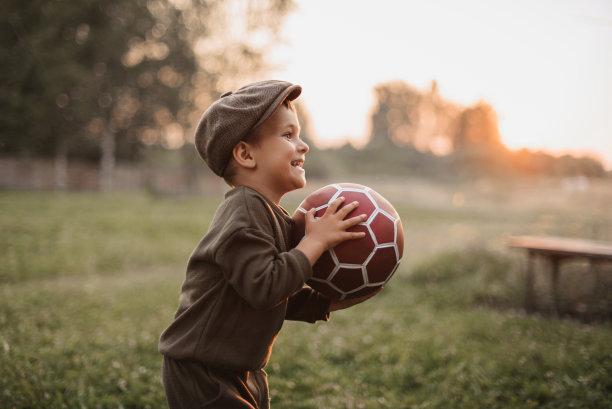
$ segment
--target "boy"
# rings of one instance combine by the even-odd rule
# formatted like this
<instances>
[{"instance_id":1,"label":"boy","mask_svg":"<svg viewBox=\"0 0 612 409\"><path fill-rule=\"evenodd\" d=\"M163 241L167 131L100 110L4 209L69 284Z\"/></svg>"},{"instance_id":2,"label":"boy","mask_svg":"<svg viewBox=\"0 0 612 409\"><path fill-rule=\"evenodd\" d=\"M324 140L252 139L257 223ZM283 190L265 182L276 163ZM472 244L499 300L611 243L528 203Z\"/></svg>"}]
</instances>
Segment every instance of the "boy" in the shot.
<instances>
[{"instance_id":1,"label":"boy","mask_svg":"<svg viewBox=\"0 0 612 409\"><path fill-rule=\"evenodd\" d=\"M208 231L190 256L174 320L161 336L158 350L164 355L162 375L169 408L269 408L267 377L263 369L268 361L273 343L285 319L313 322L328 319L331 311L349 307L368 298L340 301L332 300L303 285L312 275L312 266L323 252L345 240L363 237L363 233L346 232L348 228L366 219L363 215L344 220L347 214L357 207L356 201L341 208L342 197L332 203L323 217L315 219L313 211L306 215L306 237L296 246L291 242L293 223L291 216L278 204L285 193L306 186L305 172L302 167L309 146L299 138L300 128L292 103L301 93L301 86L281 81L261 81L224 94L205 111L196 130L195 142L198 152L212 170L232 187L217 210Z\"/></svg>"}]
</instances>

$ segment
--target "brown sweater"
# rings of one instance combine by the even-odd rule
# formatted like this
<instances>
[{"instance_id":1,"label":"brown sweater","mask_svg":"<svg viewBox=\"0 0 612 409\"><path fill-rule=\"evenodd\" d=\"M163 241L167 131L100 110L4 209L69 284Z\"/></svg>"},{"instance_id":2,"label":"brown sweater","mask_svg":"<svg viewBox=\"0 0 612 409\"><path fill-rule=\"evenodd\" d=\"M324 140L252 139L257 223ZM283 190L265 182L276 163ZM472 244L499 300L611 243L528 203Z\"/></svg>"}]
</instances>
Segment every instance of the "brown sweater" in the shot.
<instances>
[{"instance_id":1,"label":"brown sweater","mask_svg":"<svg viewBox=\"0 0 612 409\"><path fill-rule=\"evenodd\" d=\"M207 233L194 250L189 260L174 320L161 336L158 349L161 353L174 359L197 361L211 367L242 371L262 369L268 361L273 343L285 319L313 322L328 319L329 299L303 285L312 276L312 269L306 256L300 251L293 248L291 242L293 223L288 213L254 190L246 187L236 187L227 193L224 201L218 208Z\"/></svg>"}]
</instances>

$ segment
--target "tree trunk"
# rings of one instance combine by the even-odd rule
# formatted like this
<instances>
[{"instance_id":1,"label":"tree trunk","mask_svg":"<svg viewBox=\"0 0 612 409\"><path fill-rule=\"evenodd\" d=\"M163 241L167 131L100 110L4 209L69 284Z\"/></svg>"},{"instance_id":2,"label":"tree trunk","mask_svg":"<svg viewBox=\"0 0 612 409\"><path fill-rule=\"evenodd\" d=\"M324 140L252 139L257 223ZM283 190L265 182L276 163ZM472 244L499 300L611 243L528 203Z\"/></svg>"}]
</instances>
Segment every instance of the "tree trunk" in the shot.
<instances>
[{"instance_id":1,"label":"tree trunk","mask_svg":"<svg viewBox=\"0 0 612 409\"><path fill-rule=\"evenodd\" d=\"M115 134L106 126L102 133L100 149L101 148L100 170L99 177L99 187L101 191L110 191L113 186L113 175L115 164Z\"/></svg>"},{"instance_id":2,"label":"tree trunk","mask_svg":"<svg viewBox=\"0 0 612 409\"><path fill-rule=\"evenodd\" d=\"M67 157L67 147L65 142L61 141L59 144L56 152L54 168L55 174L55 190L65 190L67 187L67 174L68 176L67 165L68 160Z\"/></svg>"}]
</instances>

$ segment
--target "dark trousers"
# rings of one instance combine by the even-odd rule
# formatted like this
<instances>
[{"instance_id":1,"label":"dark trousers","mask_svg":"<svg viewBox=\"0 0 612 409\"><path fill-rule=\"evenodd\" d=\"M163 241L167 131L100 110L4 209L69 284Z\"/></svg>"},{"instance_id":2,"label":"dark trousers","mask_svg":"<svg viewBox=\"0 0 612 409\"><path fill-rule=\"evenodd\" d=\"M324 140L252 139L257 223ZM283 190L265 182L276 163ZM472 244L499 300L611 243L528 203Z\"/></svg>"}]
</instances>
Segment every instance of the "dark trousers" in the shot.
<instances>
[{"instance_id":1,"label":"dark trousers","mask_svg":"<svg viewBox=\"0 0 612 409\"><path fill-rule=\"evenodd\" d=\"M208 367L198 362L177 360L164 356L162 368L162 378L168 403L170 409L206 408L257 409L270 409L267 376L263 370L239 372L228 371Z\"/></svg>"}]
</instances>

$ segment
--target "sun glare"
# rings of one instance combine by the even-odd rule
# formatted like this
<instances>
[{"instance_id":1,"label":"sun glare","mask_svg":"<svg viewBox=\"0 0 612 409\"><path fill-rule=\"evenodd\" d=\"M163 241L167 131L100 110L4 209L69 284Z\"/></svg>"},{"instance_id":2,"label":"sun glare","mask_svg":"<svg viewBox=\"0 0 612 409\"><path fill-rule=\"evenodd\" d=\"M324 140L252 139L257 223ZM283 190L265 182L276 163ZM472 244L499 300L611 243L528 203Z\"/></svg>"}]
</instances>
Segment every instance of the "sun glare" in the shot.
<instances>
[{"instance_id":1,"label":"sun glare","mask_svg":"<svg viewBox=\"0 0 612 409\"><path fill-rule=\"evenodd\" d=\"M591 1L577 3L520 1L500 5L478 0L462 2L410 3L379 1L375 9L361 3L345 1L329 2L300 0L296 11L289 17L284 28L287 46L274 52L275 59L282 67L274 74L305 87L302 98L312 120L317 143L323 146L334 146L348 141L363 146L369 135L369 116L375 103L372 89L379 84L399 79L421 90L433 80L439 82L441 98L466 106L485 101L498 112L501 140L511 149L529 148L560 152L596 152L612 169L612 116L608 114L612 99L612 3ZM350 9L351 17L339 26L336 17Z\"/></svg>"}]
</instances>

